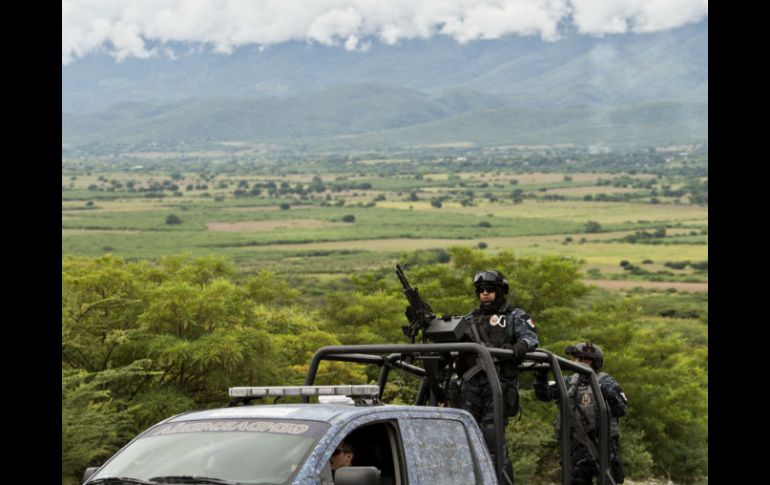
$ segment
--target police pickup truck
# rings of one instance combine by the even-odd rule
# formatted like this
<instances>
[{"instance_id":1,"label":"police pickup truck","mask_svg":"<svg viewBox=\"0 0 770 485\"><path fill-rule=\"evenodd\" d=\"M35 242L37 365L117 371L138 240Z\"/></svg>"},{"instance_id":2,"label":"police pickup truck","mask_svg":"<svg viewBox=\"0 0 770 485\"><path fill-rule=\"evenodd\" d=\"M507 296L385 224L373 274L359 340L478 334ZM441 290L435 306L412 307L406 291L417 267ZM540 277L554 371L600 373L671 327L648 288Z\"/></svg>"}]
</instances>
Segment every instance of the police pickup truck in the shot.
<instances>
[{"instance_id":1,"label":"police pickup truck","mask_svg":"<svg viewBox=\"0 0 770 485\"><path fill-rule=\"evenodd\" d=\"M183 413L160 422L137 436L100 467L86 470L83 484L143 484L362 485L457 485L505 483L501 460L493 464L481 431L470 413L463 410L436 406L442 383L440 361L444 366L461 352L475 352L484 371L491 376L495 372L492 357L505 358L510 351L490 348L474 343L331 346L318 350L311 361L304 386L234 387L229 390L231 401L228 407ZM377 385L318 386L313 383L322 359L379 365L380 373ZM389 373L394 368L422 378L415 405L387 405L380 402ZM594 372L544 351L528 353L529 364L524 370L549 367L560 382L562 365L580 372ZM499 383L494 378L492 388L496 427L495 446L499 452L504 445L502 423L502 398ZM330 462L342 440L354 451L352 466L341 467L332 472ZM250 405L253 401L277 400L288 396L300 397L302 403ZM569 461L562 459L564 484L569 480ZM605 428L600 448L607 455ZM601 460L605 470L607 465L605 455Z\"/></svg>"}]
</instances>

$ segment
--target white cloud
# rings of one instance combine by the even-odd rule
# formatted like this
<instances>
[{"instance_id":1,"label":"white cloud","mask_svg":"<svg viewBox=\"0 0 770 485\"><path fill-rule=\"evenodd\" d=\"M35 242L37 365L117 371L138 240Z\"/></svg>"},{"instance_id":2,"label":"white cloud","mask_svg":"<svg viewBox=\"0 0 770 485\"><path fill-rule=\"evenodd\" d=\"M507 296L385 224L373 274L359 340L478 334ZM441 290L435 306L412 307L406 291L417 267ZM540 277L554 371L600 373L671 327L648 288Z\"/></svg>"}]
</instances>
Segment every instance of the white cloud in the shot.
<instances>
[{"instance_id":1,"label":"white cloud","mask_svg":"<svg viewBox=\"0 0 770 485\"><path fill-rule=\"evenodd\" d=\"M345 39L345 46L350 49L354 49L358 42L358 36L362 31L364 19L358 11L352 7L348 7L343 9L336 9L325 13L319 17L310 25L307 35L308 40L315 41L325 45L336 45L339 38Z\"/></svg>"},{"instance_id":2,"label":"white cloud","mask_svg":"<svg viewBox=\"0 0 770 485\"><path fill-rule=\"evenodd\" d=\"M547 41L557 40L565 26L571 23L579 33L593 35L664 30L701 20L708 15L708 0L334 0L62 0L62 64L68 64L93 52L106 50L119 61L129 57L146 58L161 54L169 56L167 49L158 50L159 45L175 42L212 46L218 52L227 53L242 45L266 46L291 41L313 42L364 51L376 40L392 45L404 40L444 35L463 43L479 39L494 39L510 35L537 36Z\"/></svg>"},{"instance_id":3,"label":"white cloud","mask_svg":"<svg viewBox=\"0 0 770 485\"><path fill-rule=\"evenodd\" d=\"M641 33L665 30L701 20L708 15L708 0L571 0L573 11L573 22L581 33L597 35L632 32Z\"/></svg>"},{"instance_id":4,"label":"white cloud","mask_svg":"<svg viewBox=\"0 0 770 485\"><path fill-rule=\"evenodd\" d=\"M560 20L568 14L569 10L568 0L520 0L516 1L486 2L480 3L460 12L458 16L452 19L441 29L441 33L452 36L459 42L465 42L478 39L493 39L512 34L525 35L538 35L545 40L555 40L559 38L557 28Z\"/></svg>"}]
</instances>

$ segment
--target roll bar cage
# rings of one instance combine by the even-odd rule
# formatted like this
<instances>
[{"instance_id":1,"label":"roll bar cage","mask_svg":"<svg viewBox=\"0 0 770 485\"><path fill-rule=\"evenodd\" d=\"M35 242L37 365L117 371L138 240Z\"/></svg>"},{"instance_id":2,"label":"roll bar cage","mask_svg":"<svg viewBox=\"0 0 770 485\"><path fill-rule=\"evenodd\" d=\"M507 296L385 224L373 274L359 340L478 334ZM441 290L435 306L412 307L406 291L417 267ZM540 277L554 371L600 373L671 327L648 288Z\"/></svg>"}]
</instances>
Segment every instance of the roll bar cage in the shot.
<instances>
[{"instance_id":1,"label":"roll bar cage","mask_svg":"<svg viewBox=\"0 0 770 485\"><path fill-rule=\"evenodd\" d=\"M475 343L462 342L457 343L347 345L322 347L315 352L306 375L305 385L313 385L321 360L377 365L381 368L378 380L380 400L383 394L391 369L400 369L422 379L414 405L438 405L433 390L439 383L435 382L435 364L439 357L450 355L455 361L459 353L474 353L481 368L486 374L492 391L495 437L495 469L498 483L503 484L503 449L505 445L503 425L503 400L502 391L495 369L493 357L499 360L513 360L513 350L491 348ZM540 348L526 354L525 359L533 363L517 366L520 372L550 370L554 375L561 396L567 395L562 369L569 370L588 377L589 383L595 396L601 396L599 384L593 369L584 365L564 359L545 349ZM609 472L609 429L608 411L604 399L595 399L598 409L599 485L615 484ZM562 485L571 483L572 474L570 456L570 417L577 419L567 399L560 399L561 438L560 442L562 477ZM309 397L303 396L301 402L309 403ZM423 367L416 365L417 361L423 361Z\"/></svg>"}]
</instances>

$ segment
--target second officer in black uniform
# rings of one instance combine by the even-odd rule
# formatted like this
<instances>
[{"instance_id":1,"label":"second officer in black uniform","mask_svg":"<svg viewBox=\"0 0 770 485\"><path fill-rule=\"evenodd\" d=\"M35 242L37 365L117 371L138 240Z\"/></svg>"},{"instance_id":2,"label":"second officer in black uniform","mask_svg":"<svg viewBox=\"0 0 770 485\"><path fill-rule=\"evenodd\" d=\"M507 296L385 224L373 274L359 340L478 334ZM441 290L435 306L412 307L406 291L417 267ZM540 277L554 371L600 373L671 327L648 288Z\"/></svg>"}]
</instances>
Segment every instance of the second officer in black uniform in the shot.
<instances>
[{"instance_id":1,"label":"second officer in black uniform","mask_svg":"<svg viewBox=\"0 0 770 485\"><path fill-rule=\"evenodd\" d=\"M519 411L518 386L518 366L527 352L534 350L539 344L534 323L530 316L521 309L513 307L506 299L509 289L509 283L500 272L491 270L477 272L473 280L480 306L464 317L470 325L474 340L486 346L513 350L514 360L499 360L495 365L503 394L504 404L503 426L507 425L508 417L515 415ZM460 407L468 411L474 416L482 431L493 461L495 457L495 437L492 392L486 375L477 364L475 354L461 354L457 363L457 373L460 380ZM509 478L512 477L512 465L505 445L504 449L505 470Z\"/></svg>"},{"instance_id":2,"label":"second officer in black uniform","mask_svg":"<svg viewBox=\"0 0 770 485\"><path fill-rule=\"evenodd\" d=\"M600 472L597 465L598 455L598 408L595 402L595 397L586 375L577 373L564 378L568 398L578 421L570 427L570 439L572 476L571 485L590 485ZM619 449L619 418L628 415L628 401L622 387L611 375L600 371L604 364L604 354L599 346L588 341L567 347L565 351L574 361L588 365L595 371L601 393L609 411L609 429L610 473L615 484L624 483L625 472ZM537 371L535 375L533 386L537 399L544 401L559 400L561 396L555 382L547 380L547 371ZM556 434L560 439L561 419L557 413L556 426Z\"/></svg>"}]
</instances>

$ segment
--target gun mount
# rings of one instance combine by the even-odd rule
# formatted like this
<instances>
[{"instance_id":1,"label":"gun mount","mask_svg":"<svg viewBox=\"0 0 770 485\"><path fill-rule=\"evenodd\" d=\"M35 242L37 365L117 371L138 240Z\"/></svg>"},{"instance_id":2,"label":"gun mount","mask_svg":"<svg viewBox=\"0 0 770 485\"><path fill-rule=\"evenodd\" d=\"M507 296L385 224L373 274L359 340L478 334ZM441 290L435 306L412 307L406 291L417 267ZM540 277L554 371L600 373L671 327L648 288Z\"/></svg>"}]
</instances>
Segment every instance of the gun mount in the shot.
<instances>
[{"instance_id":1,"label":"gun mount","mask_svg":"<svg viewBox=\"0 0 770 485\"><path fill-rule=\"evenodd\" d=\"M401 328L410 343L414 343L416 337L422 332L422 342L430 341L438 343L461 342L468 331L468 326L461 316L453 316L445 315L439 318L425 301L420 297L418 288L411 287L404 273L402 265L396 264L396 273L403 287L402 291L409 304L405 312L410 324Z\"/></svg>"}]
</instances>

